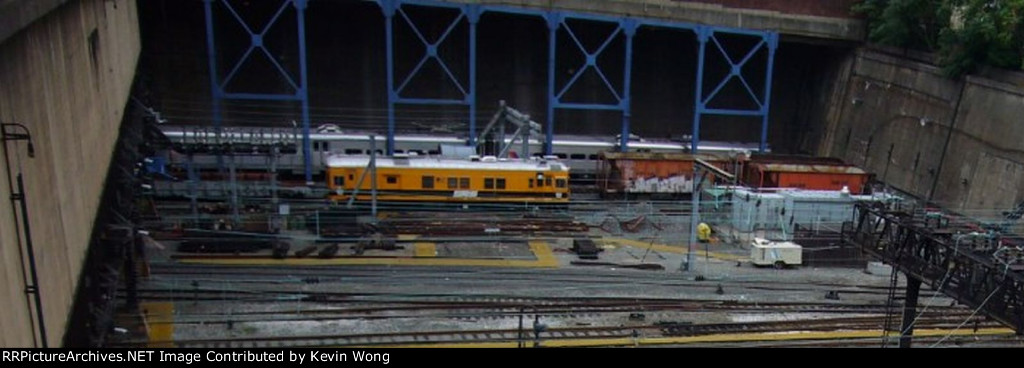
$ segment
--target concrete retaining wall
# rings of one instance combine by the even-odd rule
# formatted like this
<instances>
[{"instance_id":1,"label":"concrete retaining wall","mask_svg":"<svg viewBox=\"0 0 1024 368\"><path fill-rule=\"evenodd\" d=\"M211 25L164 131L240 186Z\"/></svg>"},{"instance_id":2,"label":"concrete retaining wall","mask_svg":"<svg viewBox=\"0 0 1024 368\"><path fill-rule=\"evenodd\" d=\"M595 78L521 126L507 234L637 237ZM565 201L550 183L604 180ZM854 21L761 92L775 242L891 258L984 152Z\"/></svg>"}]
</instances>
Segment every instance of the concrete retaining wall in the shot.
<instances>
[{"instance_id":1,"label":"concrete retaining wall","mask_svg":"<svg viewBox=\"0 0 1024 368\"><path fill-rule=\"evenodd\" d=\"M837 156L877 174L879 179L923 198L931 197L941 205L970 214L998 215L997 209L1008 210L1024 199L1024 128L1019 119L1024 115L1024 74L989 71L986 76L971 76L958 80L945 78L939 69L929 63L865 48L858 52L842 92L832 95L831 112L825 122L826 128L818 149L818 154Z\"/></svg>"},{"instance_id":2,"label":"concrete retaining wall","mask_svg":"<svg viewBox=\"0 0 1024 368\"><path fill-rule=\"evenodd\" d=\"M33 139L36 157L29 159L24 142L9 142L13 175L20 170L24 176L34 245L49 345L53 347L61 342L73 300L110 158L132 82L140 48L135 0L79 0L67 2L0 43L0 119L5 123L17 122L27 126ZM0 296L3 311L0 315L0 347L33 347L33 309L23 293L24 279L16 234L21 228L14 218L9 197L11 190L6 180L0 180ZM6 178L7 168L0 164L0 177Z\"/></svg>"}]
</instances>

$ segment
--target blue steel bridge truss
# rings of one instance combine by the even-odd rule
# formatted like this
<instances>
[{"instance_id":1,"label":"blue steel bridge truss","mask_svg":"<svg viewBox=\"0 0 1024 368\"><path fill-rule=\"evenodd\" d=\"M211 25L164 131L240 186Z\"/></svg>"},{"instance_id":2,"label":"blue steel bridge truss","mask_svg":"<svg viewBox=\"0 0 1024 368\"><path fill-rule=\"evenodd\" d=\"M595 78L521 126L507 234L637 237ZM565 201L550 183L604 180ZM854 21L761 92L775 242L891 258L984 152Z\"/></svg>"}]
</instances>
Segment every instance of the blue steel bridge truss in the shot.
<instances>
[{"instance_id":1,"label":"blue steel bridge truss","mask_svg":"<svg viewBox=\"0 0 1024 368\"><path fill-rule=\"evenodd\" d=\"M699 151L701 119L708 115L753 117L761 119L760 150L766 149L774 59L779 40L777 32L714 26L636 17L620 17L582 12L425 0L375 0L384 15L387 79L387 154L394 153L395 109L400 104L464 106L468 108L468 145L476 145L477 77L477 27L482 15L489 12L539 17L545 20L549 33L546 145L545 152L551 155L556 109L619 111L622 116L620 150L628 151L631 111L631 74L633 54L633 38L640 27L650 27L690 31L695 34L698 45L694 111L691 150ZM302 106L302 129L306 179L311 181L312 171L310 157L310 122L305 33L305 12L309 0L282 0L278 11L262 29L254 30L227 0L205 0L207 37L214 122L218 130L221 125L221 103L226 100L300 101ZM213 4L221 4L250 36L250 45L241 58L233 63L229 72L221 79L217 72L217 47L213 14ZM254 53L264 53L292 90L274 94L261 93L227 92L226 87ZM299 51L299 74L297 78L281 66L263 42L264 35L277 22L288 7L292 7L297 21L297 44ZM436 62L459 93L458 98L428 98L414 95L405 89L430 61ZM415 66L406 75L396 75L395 51L396 37L394 30L396 23L407 25L425 49ZM429 39L404 9L408 6L444 8L458 13L438 38ZM445 42L457 42L449 37L455 28L463 24L468 25L467 56L468 72L466 78L459 79L437 49ZM584 58L583 65L575 69L579 71L563 85L557 85L555 70L558 63L557 42L559 32L565 33ZM566 94L579 80L587 69L593 70L613 97L614 102L588 101L568 101ZM578 20L610 24L614 29L595 50L587 49L567 20ZM597 60L619 36L624 39L624 69L618 89ZM726 85L733 80L739 81L757 108L735 108L711 107ZM763 89L758 94L742 71L760 50L767 50ZM759 40L739 59L732 58L722 43L722 36L738 36ZM709 53L720 53L728 64L728 73L720 81L705 74L705 66L709 59ZM705 92L705 82L716 87Z\"/></svg>"},{"instance_id":2,"label":"blue steel bridge truss","mask_svg":"<svg viewBox=\"0 0 1024 368\"><path fill-rule=\"evenodd\" d=\"M260 30L254 30L228 0L205 0L205 15L213 113L214 126L219 134L222 124L222 116L221 105L224 100L301 101L304 163L305 180L312 183L311 149L309 136L310 120L309 99L307 77L307 58L305 36L305 12L309 0L283 0L270 20ZM218 70L213 7L215 3L221 5L238 23L249 36L250 42L247 49L239 59L233 62L230 70L222 79L218 74ZM227 87L244 65L252 60L255 53L262 53L291 88L291 92L270 93L228 92ZM299 58L299 73L298 80L282 66L263 41L268 31L278 22L289 7L293 7L297 25L297 42Z\"/></svg>"}]
</instances>

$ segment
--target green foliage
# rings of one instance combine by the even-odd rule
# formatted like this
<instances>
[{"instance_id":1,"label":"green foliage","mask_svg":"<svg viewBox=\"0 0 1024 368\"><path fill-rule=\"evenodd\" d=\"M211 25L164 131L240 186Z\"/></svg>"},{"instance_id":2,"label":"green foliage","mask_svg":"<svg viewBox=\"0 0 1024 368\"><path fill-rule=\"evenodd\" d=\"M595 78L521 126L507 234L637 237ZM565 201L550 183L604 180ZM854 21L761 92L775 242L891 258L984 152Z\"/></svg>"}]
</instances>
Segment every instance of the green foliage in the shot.
<instances>
[{"instance_id":1,"label":"green foliage","mask_svg":"<svg viewBox=\"0 0 1024 368\"><path fill-rule=\"evenodd\" d=\"M985 65L1010 69L1024 69L1024 0L866 0L854 6L853 11L868 17L869 40L882 44L937 53L946 72L951 76L959 76L975 70L978 66Z\"/></svg>"},{"instance_id":2,"label":"green foliage","mask_svg":"<svg viewBox=\"0 0 1024 368\"><path fill-rule=\"evenodd\" d=\"M962 13L962 27L944 29L940 37L942 46L938 51L942 57L943 66L950 75L960 75L976 69L980 64L1009 69L1021 69L1024 56L1024 0L985 1L981 0L961 0L954 1Z\"/></svg>"},{"instance_id":3,"label":"green foliage","mask_svg":"<svg viewBox=\"0 0 1024 368\"><path fill-rule=\"evenodd\" d=\"M857 13L867 15L869 24L869 39L874 42L900 47L931 51L936 47L940 30L948 25L949 18L948 13L943 13L935 0L867 0L862 3L855 5L853 11Z\"/></svg>"}]
</instances>

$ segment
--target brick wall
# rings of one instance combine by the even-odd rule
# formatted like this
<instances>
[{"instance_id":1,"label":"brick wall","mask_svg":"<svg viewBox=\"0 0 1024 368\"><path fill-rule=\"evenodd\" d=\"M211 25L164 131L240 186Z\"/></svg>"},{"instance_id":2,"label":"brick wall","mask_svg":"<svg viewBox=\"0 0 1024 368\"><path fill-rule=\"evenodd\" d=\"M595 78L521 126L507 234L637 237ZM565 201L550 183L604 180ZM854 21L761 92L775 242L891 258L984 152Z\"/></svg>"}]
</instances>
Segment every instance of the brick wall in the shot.
<instances>
[{"instance_id":1,"label":"brick wall","mask_svg":"<svg viewBox=\"0 0 1024 368\"><path fill-rule=\"evenodd\" d=\"M696 2L721 5L725 7L766 10L775 11L793 14L842 18L859 18L850 13L850 8L862 0L775 0L771 1L757 0L675 0L673 1Z\"/></svg>"}]
</instances>

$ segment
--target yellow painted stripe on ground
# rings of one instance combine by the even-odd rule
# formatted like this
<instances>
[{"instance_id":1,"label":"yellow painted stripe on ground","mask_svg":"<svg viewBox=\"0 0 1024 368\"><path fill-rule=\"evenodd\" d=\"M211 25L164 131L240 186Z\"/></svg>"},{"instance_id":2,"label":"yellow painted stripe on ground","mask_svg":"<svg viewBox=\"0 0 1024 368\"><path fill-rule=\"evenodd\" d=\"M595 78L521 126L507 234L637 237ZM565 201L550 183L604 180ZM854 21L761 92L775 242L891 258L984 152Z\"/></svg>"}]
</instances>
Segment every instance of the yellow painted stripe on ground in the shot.
<instances>
[{"instance_id":1,"label":"yellow painted stripe on ground","mask_svg":"<svg viewBox=\"0 0 1024 368\"><path fill-rule=\"evenodd\" d=\"M551 249L547 242L548 241L537 240L533 240L528 242L531 252L535 255L536 259L537 267L542 267L553 268L558 266L558 262L553 254Z\"/></svg>"},{"instance_id":2,"label":"yellow painted stripe on ground","mask_svg":"<svg viewBox=\"0 0 1024 368\"><path fill-rule=\"evenodd\" d=\"M414 244L414 257L420 258L429 257L436 257L437 253L436 244L427 242L420 242Z\"/></svg>"},{"instance_id":3,"label":"yellow painted stripe on ground","mask_svg":"<svg viewBox=\"0 0 1024 368\"><path fill-rule=\"evenodd\" d=\"M728 334L682 337L665 337L642 339L641 344L653 345L720 342L771 341L816 340L827 340L882 337L882 330L860 330L853 331L813 332L806 331L789 333L762 333ZM1015 333L1009 328L987 328L979 329L976 333L971 329L963 329L955 331L948 329L933 329L915 330L914 335L918 337L927 336L944 336L952 332L952 336L975 336L1009 334ZM897 334L891 334L894 338Z\"/></svg>"},{"instance_id":4,"label":"yellow painted stripe on ground","mask_svg":"<svg viewBox=\"0 0 1024 368\"><path fill-rule=\"evenodd\" d=\"M731 342L784 341L850 339L882 337L882 330L864 330L858 331L812 332L719 334L713 335L678 337L624 338L566 339L562 340L543 340L541 345L547 347L587 347L610 346L655 345L670 345L700 343ZM384 346L398 348L518 348L518 343L513 341L498 342L399 344ZM963 329L955 331L950 329L935 329L915 330L914 335L918 337L927 336L944 336L948 334L955 336L1012 335L1014 331L1007 328L984 328L975 332L971 329ZM532 347L534 342L528 339L525 346ZM380 344L373 347L382 347Z\"/></svg>"},{"instance_id":5,"label":"yellow painted stripe on ground","mask_svg":"<svg viewBox=\"0 0 1024 368\"><path fill-rule=\"evenodd\" d=\"M172 343L174 326L174 323L165 323L169 320L173 320L174 304L169 302L143 302L140 306L144 312L143 317L146 328L150 348L173 348L174 344Z\"/></svg>"},{"instance_id":6,"label":"yellow painted stripe on ground","mask_svg":"<svg viewBox=\"0 0 1024 368\"><path fill-rule=\"evenodd\" d=\"M419 234L398 234L397 236L397 240L400 241L411 241L416 239L419 238Z\"/></svg>"},{"instance_id":7,"label":"yellow painted stripe on ground","mask_svg":"<svg viewBox=\"0 0 1024 368\"><path fill-rule=\"evenodd\" d=\"M536 258L535 260L501 259L467 259L428 257L420 258L392 257L348 257L327 259L311 258L272 259L274 258L241 259L193 258L187 259L179 259L178 262L188 264L235 265L276 265L299 266L333 266L356 265L384 265L407 266L462 266L495 267L548 268L554 268L558 266L558 262L546 241L530 241L529 246Z\"/></svg>"},{"instance_id":8,"label":"yellow painted stripe on ground","mask_svg":"<svg viewBox=\"0 0 1024 368\"><path fill-rule=\"evenodd\" d=\"M688 254L688 249L682 246L672 246L661 244L621 238L605 238L605 241L616 243L620 245L629 246L644 249L650 249L655 251L679 254ZM748 260L748 256L716 252L710 252L699 250L696 253L697 256L708 257L723 260L731 261Z\"/></svg>"}]
</instances>

